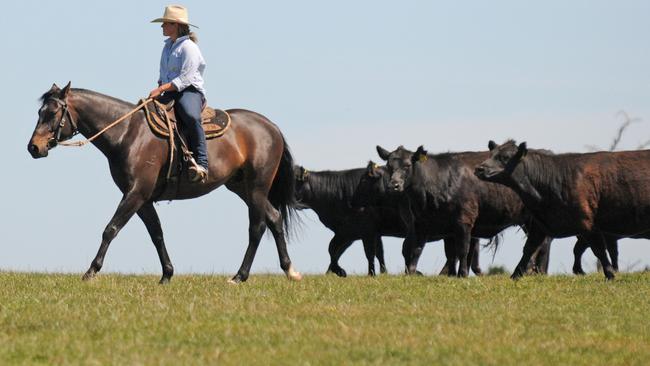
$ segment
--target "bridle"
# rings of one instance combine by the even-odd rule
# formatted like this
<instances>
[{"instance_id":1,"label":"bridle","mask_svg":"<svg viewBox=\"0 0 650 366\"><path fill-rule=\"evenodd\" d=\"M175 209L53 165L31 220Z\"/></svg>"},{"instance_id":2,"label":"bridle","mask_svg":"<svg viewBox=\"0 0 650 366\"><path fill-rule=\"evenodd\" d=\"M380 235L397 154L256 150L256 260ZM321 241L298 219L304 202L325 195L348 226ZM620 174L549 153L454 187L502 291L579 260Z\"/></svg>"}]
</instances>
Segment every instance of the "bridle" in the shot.
<instances>
[{"instance_id":1,"label":"bridle","mask_svg":"<svg viewBox=\"0 0 650 366\"><path fill-rule=\"evenodd\" d=\"M66 101L55 97L51 97L47 99L54 101L59 105L62 110L61 118L54 129L51 128L50 131L53 132L53 136L48 141L48 146L53 147L57 145L62 142L61 138L62 130L66 123L66 116L69 121L71 128L72 134L66 140L73 137L79 133L77 125L70 112L69 107Z\"/></svg>"}]
</instances>

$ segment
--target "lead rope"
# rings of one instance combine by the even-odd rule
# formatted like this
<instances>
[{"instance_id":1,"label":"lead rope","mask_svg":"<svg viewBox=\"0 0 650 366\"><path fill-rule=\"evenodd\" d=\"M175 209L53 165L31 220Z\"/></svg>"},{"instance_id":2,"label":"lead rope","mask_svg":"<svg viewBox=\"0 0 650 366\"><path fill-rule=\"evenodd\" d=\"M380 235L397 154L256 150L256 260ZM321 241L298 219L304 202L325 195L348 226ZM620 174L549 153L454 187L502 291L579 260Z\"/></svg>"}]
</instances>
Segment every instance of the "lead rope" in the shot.
<instances>
[{"instance_id":1,"label":"lead rope","mask_svg":"<svg viewBox=\"0 0 650 366\"><path fill-rule=\"evenodd\" d=\"M62 141L57 144L64 146L71 146L80 147L85 145L92 141L111 128L120 123L135 113L142 108L147 104L154 100L153 98L148 98L129 112L107 126L94 135L89 138L85 140L73 141Z\"/></svg>"}]
</instances>

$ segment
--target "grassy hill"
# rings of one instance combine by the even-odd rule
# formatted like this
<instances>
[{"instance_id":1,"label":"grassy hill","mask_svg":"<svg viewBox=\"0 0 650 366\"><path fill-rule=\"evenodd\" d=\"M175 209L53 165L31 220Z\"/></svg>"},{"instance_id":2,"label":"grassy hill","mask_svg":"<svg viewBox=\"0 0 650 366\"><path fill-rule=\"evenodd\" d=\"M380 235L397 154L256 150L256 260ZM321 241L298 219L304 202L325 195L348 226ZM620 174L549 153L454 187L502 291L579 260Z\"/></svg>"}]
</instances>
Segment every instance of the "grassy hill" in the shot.
<instances>
[{"instance_id":1,"label":"grassy hill","mask_svg":"<svg viewBox=\"0 0 650 366\"><path fill-rule=\"evenodd\" d=\"M332 276L307 276L301 283L293 283L277 275L252 275L248 282L238 286L228 285L224 276L175 276L169 286L158 286L158 276L134 276L103 274L91 283L80 282L80 275L0 273L0 364L170 364L279 364L283 365L358 364L476 364L497 365L524 364L643 365L650 361L650 273L620 274L614 282L605 282L601 274L582 277L567 276L531 277L515 282L504 276L460 279L394 276L336 278Z\"/></svg>"}]
</instances>

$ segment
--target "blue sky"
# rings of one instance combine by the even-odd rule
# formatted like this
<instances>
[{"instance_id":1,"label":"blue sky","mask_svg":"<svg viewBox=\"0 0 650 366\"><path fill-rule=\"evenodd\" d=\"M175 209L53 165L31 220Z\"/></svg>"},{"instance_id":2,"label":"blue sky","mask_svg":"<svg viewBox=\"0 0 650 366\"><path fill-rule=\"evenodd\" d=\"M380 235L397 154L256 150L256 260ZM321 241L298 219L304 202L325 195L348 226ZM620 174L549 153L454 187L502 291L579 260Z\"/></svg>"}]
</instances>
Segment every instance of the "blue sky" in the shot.
<instances>
[{"instance_id":1,"label":"blue sky","mask_svg":"<svg viewBox=\"0 0 650 366\"><path fill-rule=\"evenodd\" d=\"M488 1L332 1L324 2L287 1L183 2L190 10L190 22L198 26L199 44L208 64L205 76L209 105L222 108L247 108L264 114L281 127L298 162L312 170L363 167L369 159L379 160L374 148L377 143L390 150L401 144L413 149L422 143L430 152L484 150L489 139L527 141L529 146L562 152L587 150L588 145L607 147L621 122L620 110L642 120L630 126L619 147L632 150L650 138L650 22L650 3L643 1ZM38 98L53 82L91 89L132 102L144 96L155 86L163 38L159 26L148 21L161 16L166 2L21 1L6 4L0 20L8 32L0 65L5 70L1 92L7 138L0 145L4 174L0 248L0 270L85 272L99 245L101 234L121 196L111 180L105 158L94 147L54 149L47 159L32 160L25 148L37 120ZM157 204L171 258L178 273L236 273L246 249L247 221L245 205L224 187L200 199ZM142 223L135 217L112 242L103 271L138 273L160 273L158 259ZM290 254L297 268L308 273L323 273L329 262L327 246L332 234L307 212L300 236L289 245ZM621 268L650 265L650 247L645 239L621 241ZM520 257L524 235L514 229L507 231L502 249L496 255L493 263L512 269ZM573 239L557 240L552 248L551 269L555 273L571 272ZM252 268L254 272L279 272L277 253L269 235L263 240ZM437 272L444 262L441 244L429 244L419 265L427 273ZM359 242L340 261L349 272L364 273L367 265ZM401 272L400 240L385 239L386 257L390 272ZM594 256L585 256L585 267L593 268ZM483 268L492 264L490 255L483 255Z\"/></svg>"}]
</instances>

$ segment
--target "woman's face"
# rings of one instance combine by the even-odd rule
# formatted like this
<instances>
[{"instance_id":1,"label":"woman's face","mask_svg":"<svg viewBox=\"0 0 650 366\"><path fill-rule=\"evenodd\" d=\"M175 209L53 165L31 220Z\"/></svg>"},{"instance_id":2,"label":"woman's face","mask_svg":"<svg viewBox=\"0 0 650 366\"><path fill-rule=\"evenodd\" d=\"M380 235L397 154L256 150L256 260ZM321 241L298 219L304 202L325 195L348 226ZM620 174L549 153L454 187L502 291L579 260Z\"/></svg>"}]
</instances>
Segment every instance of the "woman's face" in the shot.
<instances>
[{"instance_id":1,"label":"woman's face","mask_svg":"<svg viewBox=\"0 0 650 366\"><path fill-rule=\"evenodd\" d=\"M177 23L163 22L161 26L163 30L163 35L169 37L176 36L178 32L178 25Z\"/></svg>"}]
</instances>

